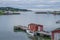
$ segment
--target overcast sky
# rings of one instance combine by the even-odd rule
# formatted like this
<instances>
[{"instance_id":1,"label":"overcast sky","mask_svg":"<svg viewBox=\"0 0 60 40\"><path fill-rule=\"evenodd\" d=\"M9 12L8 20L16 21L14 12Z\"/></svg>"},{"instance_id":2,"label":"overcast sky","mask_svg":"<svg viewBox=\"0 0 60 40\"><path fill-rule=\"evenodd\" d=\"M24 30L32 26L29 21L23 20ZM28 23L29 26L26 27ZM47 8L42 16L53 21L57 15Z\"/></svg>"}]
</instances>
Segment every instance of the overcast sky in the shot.
<instances>
[{"instance_id":1,"label":"overcast sky","mask_svg":"<svg viewBox=\"0 0 60 40\"><path fill-rule=\"evenodd\" d=\"M6 7L13 7L25 9L31 9L35 11L38 10L60 10L60 0L0 0L0 7L3 7L1 6Z\"/></svg>"}]
</instances>

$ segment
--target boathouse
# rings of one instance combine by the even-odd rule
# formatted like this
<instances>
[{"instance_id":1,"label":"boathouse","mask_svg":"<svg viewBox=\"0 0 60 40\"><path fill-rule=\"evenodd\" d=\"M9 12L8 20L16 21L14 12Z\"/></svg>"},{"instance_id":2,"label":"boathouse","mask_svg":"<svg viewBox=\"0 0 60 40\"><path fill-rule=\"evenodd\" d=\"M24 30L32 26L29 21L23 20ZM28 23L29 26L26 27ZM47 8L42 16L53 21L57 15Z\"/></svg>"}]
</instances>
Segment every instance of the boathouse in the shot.
<instances>
[{"instance_id":1,"label":"boathouse","mask_svg":"<svg viewBox=\"0 0 60 40\"><path fill-rule=\"evenodd\" d=\"M37 31L43 31L43 25L40 25L32 23L28 25L29 30L34 32Z\"/></svg>"},{"instance_id":2,"label":"boathouse","mask_svg":"<svg viewBox=\"0 0 60 40\"><path fill-rule=\"evenodd\" d=\"M60 28L58 28L54 30L53 29L51 39L54 40L60 40Z\"/></svg>"}]
</instances>

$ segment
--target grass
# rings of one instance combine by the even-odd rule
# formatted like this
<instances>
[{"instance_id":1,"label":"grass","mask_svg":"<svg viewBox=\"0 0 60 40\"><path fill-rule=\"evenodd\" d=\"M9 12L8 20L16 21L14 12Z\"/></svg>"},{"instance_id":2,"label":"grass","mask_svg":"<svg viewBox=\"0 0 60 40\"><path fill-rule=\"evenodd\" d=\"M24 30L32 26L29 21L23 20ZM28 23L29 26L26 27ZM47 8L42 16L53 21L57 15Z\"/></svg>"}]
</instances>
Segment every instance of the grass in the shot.
<instances>
[{"instance_id":1,"label":"grass","mask_svg":"<svg viewBox=\"0 0 60 40\"><path fill-rule=\"evenodd\" d=\"M51 40L51 38L49 37L44 37L43 36L44 40Z\"/></svg>"},{"instance_id":2,"label":"grass","mask_svg":"<svg viewBox=\"0 0 60 40\"><path fill-rule=\"evenodd\" d=\"M0 15L3 15L4 13L5 12L0 10Z\"/></svg>"}]
</instances>

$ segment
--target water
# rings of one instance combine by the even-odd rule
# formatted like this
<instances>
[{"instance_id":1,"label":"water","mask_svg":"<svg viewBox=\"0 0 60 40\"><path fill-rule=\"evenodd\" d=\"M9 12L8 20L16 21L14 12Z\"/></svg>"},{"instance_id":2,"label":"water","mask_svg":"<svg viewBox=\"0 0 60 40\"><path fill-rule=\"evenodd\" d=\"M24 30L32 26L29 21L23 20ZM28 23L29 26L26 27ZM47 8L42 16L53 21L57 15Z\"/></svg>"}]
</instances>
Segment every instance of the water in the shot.
<instances>
[{"instance_id":1,"label":"water","mask_svg":"<svg viewBox=\"0 0 60 40\"><path fill-rule=\"evenodd\" d=\"M22 32L14 32L13 28L14 28L15 25L19 25L28 26L28 24L32 23L43 24L44 26L44 30L48 31L46 30L50 31L58 27L59 27L60 24L58 24L54 23L58 20L60 20L60 15L55 15L57 16L50 14L34 14L34 12L22 12L22 14L18 15L4 15L0 16L0 40L41 40L37 37L33 37L33 38L28 37L28 35L26 33Z\"/></svg>"}]
</instances>

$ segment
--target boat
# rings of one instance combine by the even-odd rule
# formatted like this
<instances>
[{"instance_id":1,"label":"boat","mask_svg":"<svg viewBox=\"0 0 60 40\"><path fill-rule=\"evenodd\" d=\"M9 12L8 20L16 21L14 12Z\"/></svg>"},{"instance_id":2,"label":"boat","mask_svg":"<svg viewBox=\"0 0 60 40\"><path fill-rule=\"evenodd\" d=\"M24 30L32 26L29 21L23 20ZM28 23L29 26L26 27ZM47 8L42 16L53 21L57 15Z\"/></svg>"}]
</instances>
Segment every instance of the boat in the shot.
<instances>
[{"instance_id":1,"label":"boat","mask_svg":"<svg viewBox=\"0 0 60 40\"><path fill-rule=\"evenodd\" d=\"M36 34L36 32L33 32L29 30L26 30L27 34L32 35L30 36L35 36Z\"/></svg>"}]
</instances>

